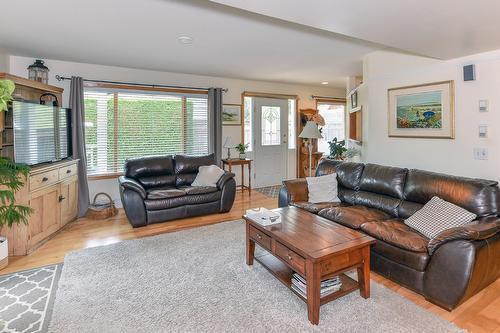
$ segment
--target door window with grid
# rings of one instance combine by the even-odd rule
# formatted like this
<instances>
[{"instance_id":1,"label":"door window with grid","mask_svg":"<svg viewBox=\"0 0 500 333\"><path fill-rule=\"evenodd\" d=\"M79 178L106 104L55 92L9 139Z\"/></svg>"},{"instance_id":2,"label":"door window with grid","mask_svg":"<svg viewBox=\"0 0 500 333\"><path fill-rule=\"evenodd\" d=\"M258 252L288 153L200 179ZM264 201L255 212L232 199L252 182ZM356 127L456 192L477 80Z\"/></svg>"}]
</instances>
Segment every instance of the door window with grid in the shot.
<instances>
[{"instance_id":1,"label":"door window with grid","mask_svg":"<svg viewBox=\"0 0 500 333\"><path fill-rule=\"evenodd\" d=\"M124 90L115 89L86 87L84 91L85 115L85 138L87 158L87 170L89 175L106 175L122 173L124 163L127 158L155 155L176 154L199 155L208 153L208 109L207 94L180 94L173 92Z\"/></svg>"}]
</instances>

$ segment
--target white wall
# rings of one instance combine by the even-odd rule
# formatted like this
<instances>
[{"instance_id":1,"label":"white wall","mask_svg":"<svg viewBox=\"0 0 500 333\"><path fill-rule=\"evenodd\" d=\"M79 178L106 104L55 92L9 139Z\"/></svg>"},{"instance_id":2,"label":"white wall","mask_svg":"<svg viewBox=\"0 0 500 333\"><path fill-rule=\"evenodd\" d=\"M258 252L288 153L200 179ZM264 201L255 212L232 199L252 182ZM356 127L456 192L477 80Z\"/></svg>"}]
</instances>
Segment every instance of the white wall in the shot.
<instances>
[{"instance_id":1,"label":"white wall","mask_svg":"<svg viewBox=\"0 0 500 333\"><path fill-rule=\"evenodd\" d=\"M164 84L200 87L220 87L230 89L224 96L224 103L233 104L241 104L241 92L246 91L288 94L299 95L299 108L305 108L316 107L311 95L335 96L340 97L345 95L345 88L332 88L320 86L307 86L292 84L275 83L214 77L136 69L80 63L52 60L46 60L45 64L50 68L50 75L49 84L63 87L65 91L63 97L63 105L67 105L69 98L69 81L58 82L55 78L56 74L63 76L79 76L90 79L134 82L156 84ZM96 193L102 191L109 193L116 201L118 205L120 203L117 183L116 179L89 181L91 198ZM21 76L26 77L27 73L26 69L34 60L33 58L10 56L10 73ZM226 136L231 136L234 144L241 142L241 126L223 126L223 141ZM236 172L238 182L240 181L239 168ZM237 156L237 151L231 151L232 156ZM224 157L227 150L223 149Z\"/></svg>"},{"instance_id":2,"label":"white wall","mask_svg":"<svg viewBox=\"0 0 500 333\"><path fill-rule=\"evenodd\" d=\"M0 72L9 72L9 57L8 53L3 50L0 47Z\"/></svg>"},{"instance_id":3,"label":"white wall","mask_svg":"<svg viewBox=\"0 0 500 333\"><path fill-rule=\"evenodd\" d=\"M386 51L378 51L365 56L363 77L364 83L362 100L363 110L363 131L362 160L369 162L423 169L451 174L500 180L500 50L467 57L445 61ZM434 82L454 79L455 83L455 122L456 134L455 139L434 139L388 138L388 112L387 89L394 87ZM462 66L473 62L476 66L476 81L463 82ZM476 147L488 149L490 158L486 161L473 160L473 151ZM488 113L479 113L478 108L479 99L489 99L490 110ZM489 138L478 138L478 128L479 124L489 125Z\"/></svg>"}]
</instances>

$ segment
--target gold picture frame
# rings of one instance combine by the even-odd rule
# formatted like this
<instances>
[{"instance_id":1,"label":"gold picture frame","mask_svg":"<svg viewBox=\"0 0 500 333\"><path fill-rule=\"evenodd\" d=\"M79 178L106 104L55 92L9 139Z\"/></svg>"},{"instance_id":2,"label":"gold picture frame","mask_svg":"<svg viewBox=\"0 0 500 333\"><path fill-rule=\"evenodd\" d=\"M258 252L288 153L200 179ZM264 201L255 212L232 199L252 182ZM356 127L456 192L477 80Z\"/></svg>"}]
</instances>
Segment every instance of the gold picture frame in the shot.
<instances>
[{"instance_id":1,"label":"gold picture frame","mask_svg":"<svg viewBox=\"0 0 500 333\"><path fill-rule=\"evenodd\" d=\"M222 125L225 126L241 126L243 122L242 110L242 106L239 104L223 104L222 117Z\"/></svg>"},{"instance_id":2,"label":"gold picture frame","mask_svg":"<svg viewBox=\"0 0 500 333\"><path fill-rule=\"evenodd\" d=\"M451 139L455 138L454 80L443 81L388 89L388 137L417 138L428 138Z\"/></svg>"}]
</instances>

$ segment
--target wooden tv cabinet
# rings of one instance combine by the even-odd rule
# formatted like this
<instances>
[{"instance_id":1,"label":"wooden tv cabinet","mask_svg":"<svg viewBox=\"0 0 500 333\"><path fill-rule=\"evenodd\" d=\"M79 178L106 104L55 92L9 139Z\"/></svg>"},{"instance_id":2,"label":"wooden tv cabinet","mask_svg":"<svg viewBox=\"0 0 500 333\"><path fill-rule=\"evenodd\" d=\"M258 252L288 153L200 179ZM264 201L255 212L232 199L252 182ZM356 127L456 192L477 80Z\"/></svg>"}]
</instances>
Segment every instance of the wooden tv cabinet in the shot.
<instances>
[{"instance_id":1,"label":"wooden tv cabinet","mask_svg":"<svg viewBox=\"0 0 500 333\"><path fill-rule=\"evenodd\" d=\"M16 193L16 199L18 204L29 206L35 210L30 217L28 225L15 225L11 228L4 227L0 232L0 234L8 238L9 246L9 255L24 255L28 254L38 247L68 223L77 218L78 186L78 160L71 160L52 163L33 167L22 189Z\"/></svg>"}]
</instances>

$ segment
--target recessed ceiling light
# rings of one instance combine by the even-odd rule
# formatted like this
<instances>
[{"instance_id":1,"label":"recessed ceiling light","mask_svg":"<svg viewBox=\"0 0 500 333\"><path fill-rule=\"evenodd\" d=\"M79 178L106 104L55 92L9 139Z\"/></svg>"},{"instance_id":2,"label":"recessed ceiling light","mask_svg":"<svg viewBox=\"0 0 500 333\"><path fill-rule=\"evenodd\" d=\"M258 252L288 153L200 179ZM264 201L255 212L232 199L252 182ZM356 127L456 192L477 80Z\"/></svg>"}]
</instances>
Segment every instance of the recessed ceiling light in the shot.
<instances>
[{"instance_id":1,"label":"recessed ceiling light","mask_svg":"<svg viewBox=\"0 0 500 333\"><path fill-rule=\"evenodd\" d=\"M320 83L323 85L326 85L330 83L328 81L324 81Z\"/></svg>"},{"instance_id":2,"label":"recessed ceiling light","mask_svg":"<svg viewBox=\"0 0 500 333\"><path fill-rule=\"evenodd\" d=\"M180 36L179 35L178 40L181 44L192 44L193 42L193 38L192 38L188 36Z\"/></svg>"}]
</instances>

